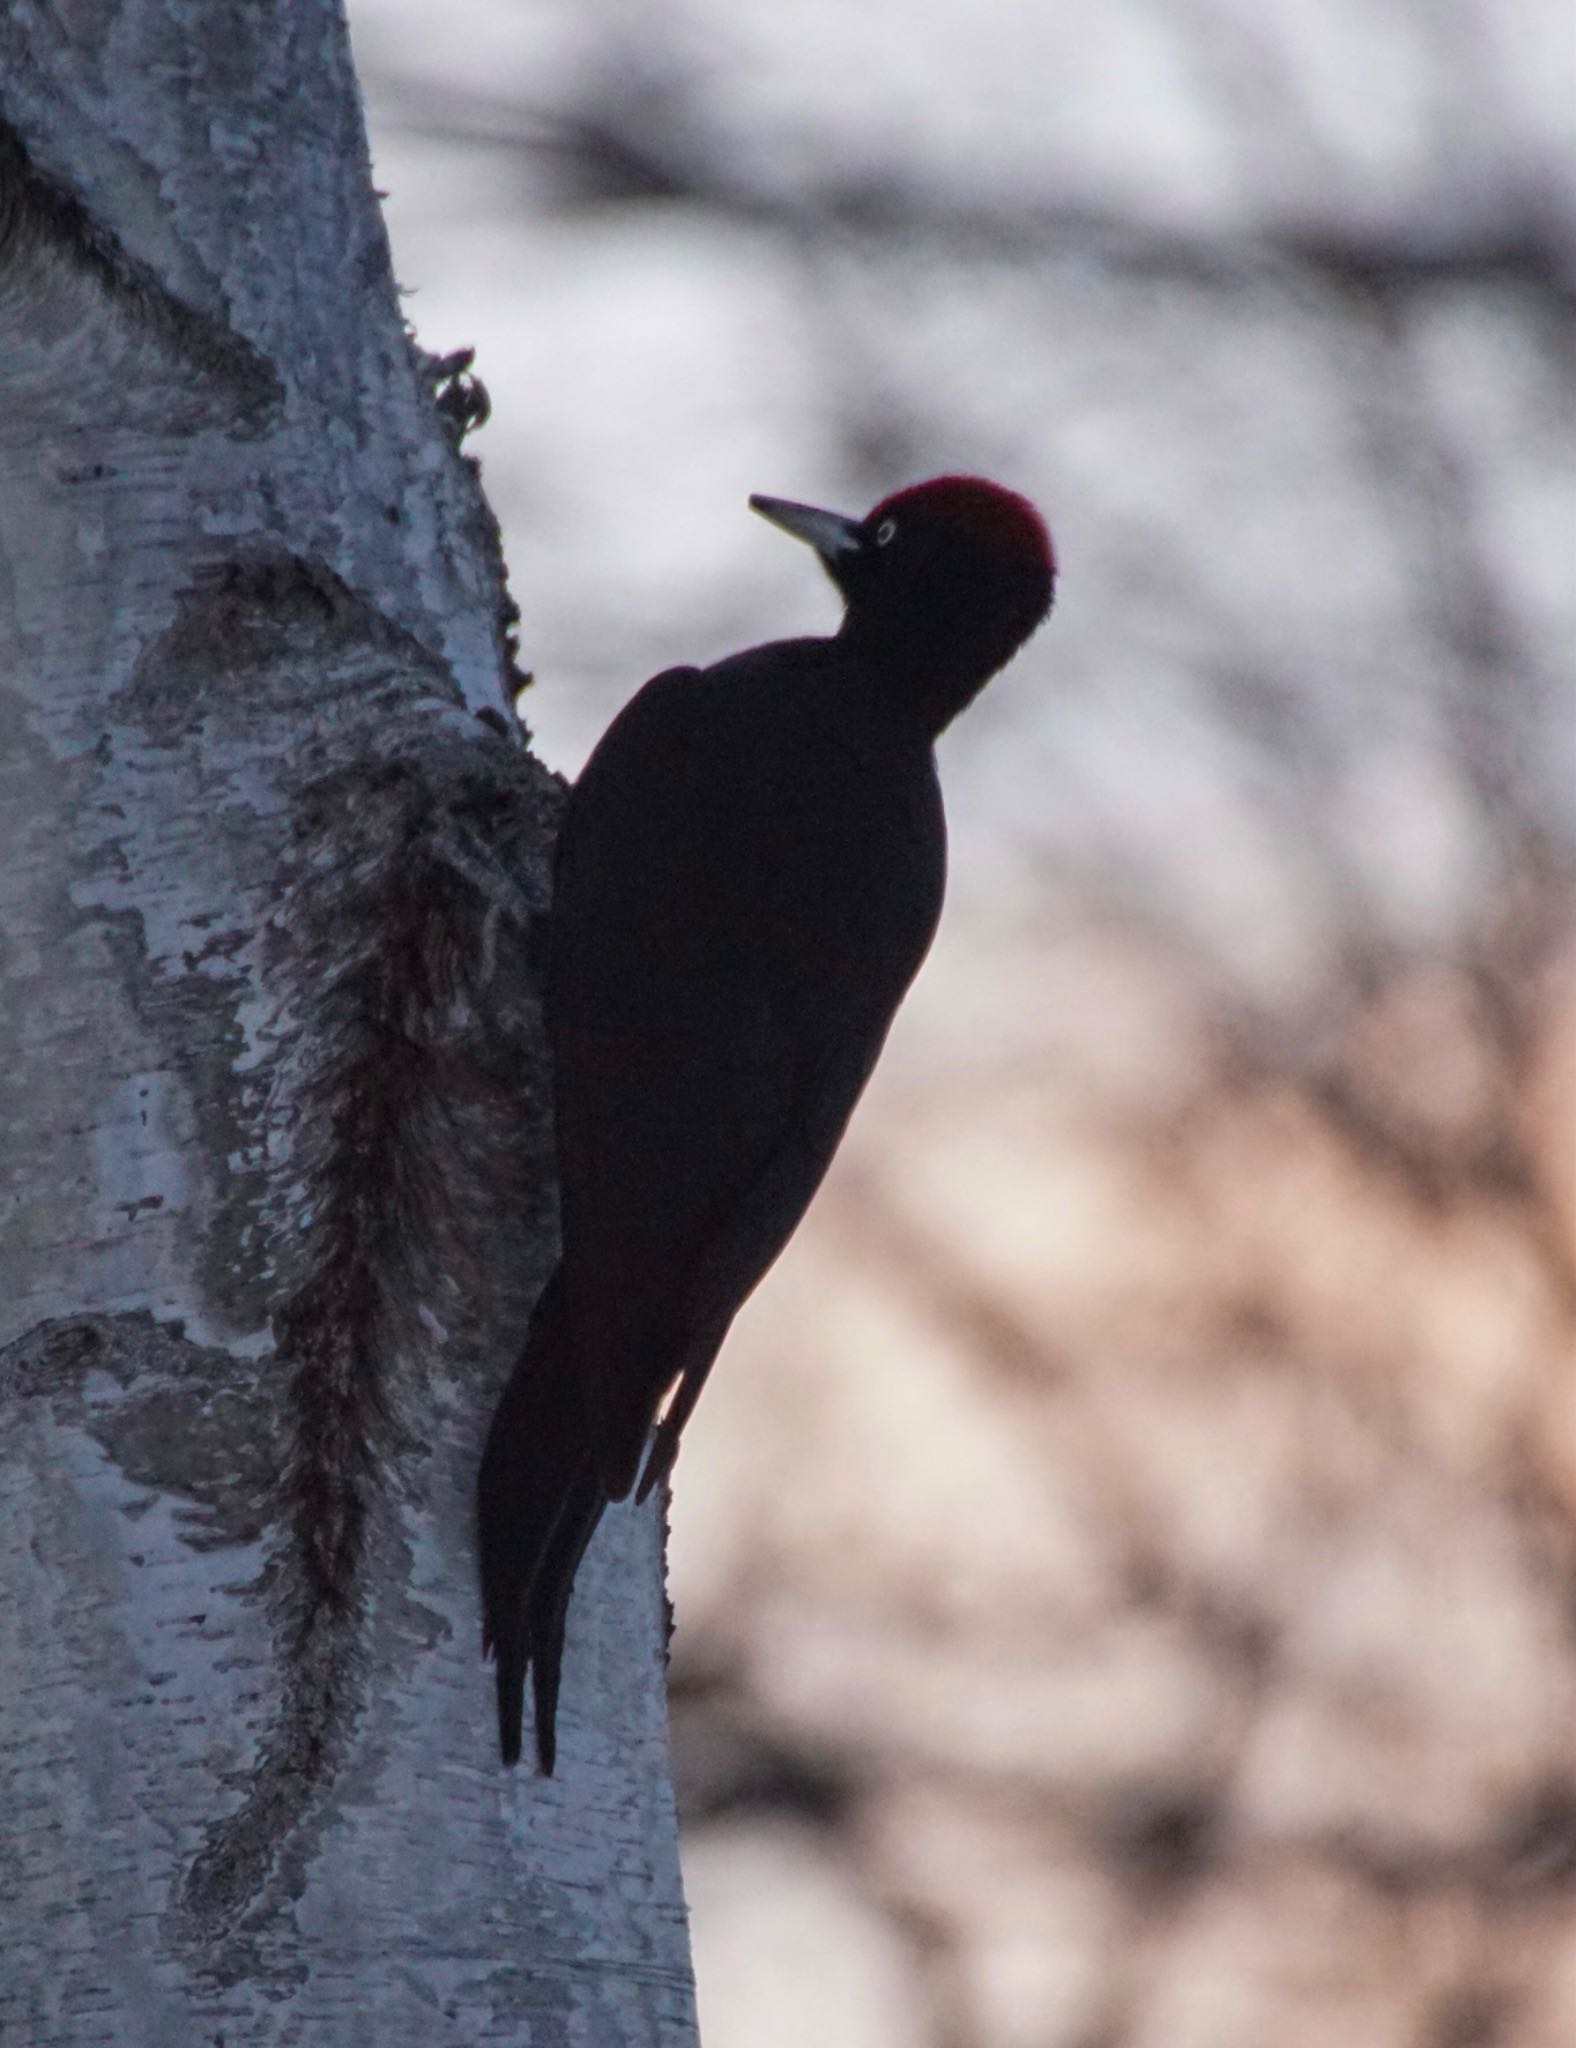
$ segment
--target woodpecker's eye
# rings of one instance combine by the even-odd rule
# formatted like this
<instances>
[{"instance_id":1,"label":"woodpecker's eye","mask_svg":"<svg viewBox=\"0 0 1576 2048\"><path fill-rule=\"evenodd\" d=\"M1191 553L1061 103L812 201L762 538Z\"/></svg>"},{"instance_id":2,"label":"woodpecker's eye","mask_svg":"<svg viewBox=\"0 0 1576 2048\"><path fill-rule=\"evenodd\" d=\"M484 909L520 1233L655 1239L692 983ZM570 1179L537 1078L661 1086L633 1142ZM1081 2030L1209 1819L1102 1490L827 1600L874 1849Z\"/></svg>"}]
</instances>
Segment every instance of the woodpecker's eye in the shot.
<instances>
[{"instance_id":1,"label":"woodpecker's eye","mask_svg":"<svg viewBox=\"0 0 1576 2048\"><path fill-rule=\"evenodd\" d=\"M877 547L886 547L894 538L897 531L897 524L894 519L888 518L883 521L876 531L874 538Z\"/></svg>"}]
</instances>

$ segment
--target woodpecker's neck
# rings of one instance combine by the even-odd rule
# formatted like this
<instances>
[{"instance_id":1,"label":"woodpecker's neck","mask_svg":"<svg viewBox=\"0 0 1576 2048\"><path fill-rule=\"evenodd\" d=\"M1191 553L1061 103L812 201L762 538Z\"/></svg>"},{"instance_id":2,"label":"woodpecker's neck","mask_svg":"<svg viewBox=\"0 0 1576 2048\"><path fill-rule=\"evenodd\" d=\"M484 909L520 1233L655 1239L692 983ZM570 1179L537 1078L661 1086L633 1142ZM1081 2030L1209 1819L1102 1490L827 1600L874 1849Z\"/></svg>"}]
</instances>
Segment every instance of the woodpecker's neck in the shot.
<instances>
[{"instance_id":1,"label":"woodpecker's neck","mask_svg":"<svg viewBox=\"0 0 1576 2048\"><path fill-rule=\"evenodd\" d=\"M857 657L882 701L906 723L919 723L932 740L969 704L995 672L1009 660L1017 642L983 647L977 619L970 617L913 622L874 617L850 607L836 637L838 644Z\"/></svg>"}]
</instances>

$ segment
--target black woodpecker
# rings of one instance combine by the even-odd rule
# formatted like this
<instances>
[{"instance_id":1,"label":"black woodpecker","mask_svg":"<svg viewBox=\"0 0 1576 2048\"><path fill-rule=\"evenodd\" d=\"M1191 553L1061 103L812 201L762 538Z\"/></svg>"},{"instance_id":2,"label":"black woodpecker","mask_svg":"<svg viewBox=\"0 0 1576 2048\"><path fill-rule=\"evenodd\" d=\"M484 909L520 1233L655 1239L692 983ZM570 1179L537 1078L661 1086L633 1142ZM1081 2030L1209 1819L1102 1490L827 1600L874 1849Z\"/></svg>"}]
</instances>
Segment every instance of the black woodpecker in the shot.
<instances>
[{"instance_id":1,"label":"black woodpecker","mask_svg":"<svg viewBox=\"0 0 1576 2048\"><path fill-rule=\"evenodd\" d=\"M945 824L932 743L1047 616L1056 568L1046 528L1028 501L983 479L946 475L888 496L862 520L758 495L752 509L814 548L846 603L838 633L757 646L704 669L676 667L650 680L615 719L572 789L558 845L544 1003L554 1064L563 1248L490 1426L477 1486L485 1651L494 1657L503 1761L520 1757L525 1676L532 1673L538 1764L550 1774L567 1607L578 1565L606 1505L667 1478L685 1425L735 1314L780 1253L819 1186L938 922L945 882Z\"/></svg>"}]
</instances>

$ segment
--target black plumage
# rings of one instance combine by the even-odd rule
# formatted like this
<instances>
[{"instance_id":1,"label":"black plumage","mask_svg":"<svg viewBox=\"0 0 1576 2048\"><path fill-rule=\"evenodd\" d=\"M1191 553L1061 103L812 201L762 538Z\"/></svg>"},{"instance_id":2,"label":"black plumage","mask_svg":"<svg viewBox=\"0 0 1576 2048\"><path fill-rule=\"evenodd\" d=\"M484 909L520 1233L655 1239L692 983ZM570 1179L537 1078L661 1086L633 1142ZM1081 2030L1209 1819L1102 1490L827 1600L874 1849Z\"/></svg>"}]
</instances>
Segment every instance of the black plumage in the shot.
<instances>
[{"instance_id":1,"label":"black plumage","mask_svg":"<svg viewBox=\"0 0 1576 2048\"><path fill-rule=\"evenodd\" d=\"M611 724L571 794L558 847L546 990L562 1194L562 1252L492 1423L478 1484L485 1646L496 1658L502 1756L519 1757L525 1675L533 1673L538 1761L550 1773L566 1613L574 1575L605 1505L666 1477L682 1430L735 1313L781 1251L818 1187L937 924L945 880L945 823L932 748L936 734L1041 621L1051 601L1053 565L1043 525L1024 500L974 478L941 478L888 498L862 521L764 499L755 508L815 545L848 603L838 635L758 646L707 669L675 668L649 682Z\"/></svg>"}]
</instances>

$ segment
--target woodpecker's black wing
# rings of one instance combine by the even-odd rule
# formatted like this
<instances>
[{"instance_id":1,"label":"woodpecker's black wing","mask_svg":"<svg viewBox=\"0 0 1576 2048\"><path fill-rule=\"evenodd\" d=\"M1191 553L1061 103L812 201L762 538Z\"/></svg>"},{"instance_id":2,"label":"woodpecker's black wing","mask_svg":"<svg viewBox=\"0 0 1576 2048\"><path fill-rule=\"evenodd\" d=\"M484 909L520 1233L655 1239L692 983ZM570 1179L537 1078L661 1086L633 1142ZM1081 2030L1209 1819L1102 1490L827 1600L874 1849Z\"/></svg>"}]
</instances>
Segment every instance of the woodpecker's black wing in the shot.
<instances>
[{"instance_id":1,"label":"woodpecker's black wing","mask_svg":"<svg viewBox=\"0 0 1576 2048\"><path fill-rule=\"evenodd\" d=\"M563 1282L574 1351L585 1374L597 1462L610 1499L628 1492L663 1395L680 1382L662 1466L734 1314L782 1249L815 1192L936 926L945 881L945 828L928 735L893 714L836 642L802 641L757 648L706 671L675 670L649 683L610 727L574 790L561 839L548 996L563 1194Z\"/></svg>"}]
</instances>

